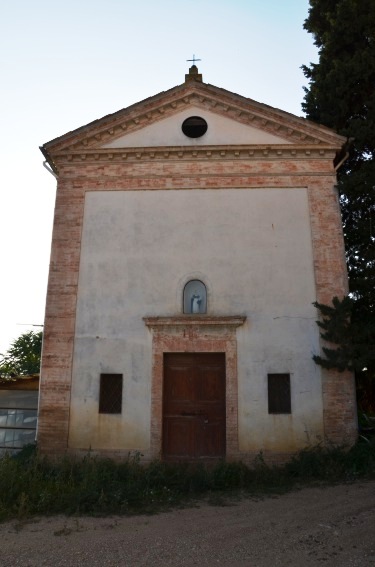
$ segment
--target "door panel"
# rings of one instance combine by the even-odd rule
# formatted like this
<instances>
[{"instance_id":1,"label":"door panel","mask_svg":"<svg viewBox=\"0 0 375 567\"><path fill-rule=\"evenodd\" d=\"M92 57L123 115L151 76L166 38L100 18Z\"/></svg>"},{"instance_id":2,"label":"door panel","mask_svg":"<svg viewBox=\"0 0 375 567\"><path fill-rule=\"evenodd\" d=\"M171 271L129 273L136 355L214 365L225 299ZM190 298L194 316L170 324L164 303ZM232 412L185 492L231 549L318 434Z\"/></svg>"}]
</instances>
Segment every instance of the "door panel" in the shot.
<instances>
[{"instance_id":1,"label":"door panel","mask_svg":"<svg viewBox=\"0 0 375 567\"><path fill-rule=\"evenodd\" d=\"M222 427L222 423L218 420L214 421L211 421L207 424L203 423L203 434L199 435L198 440L199 446L198 451L200 455L210 458L219 457L225 457L225 428ZM224 447L224 452L220 449Z\"/></svg>"},{"instance_id":2,"label":"door panel","mask_svg":"<svg viewBox=\"0 0 375 567\"><path fill-rule=\"evenodd\" d=\"M220 366L211 367L205 366L203 367L199 367L199 380L197 385L198 391L198 396L201 401L211 401L216 403L225 402L222 398L223 385L225 389L225 384L222 383L223 379L225 380L225 375L220 375L222 374Z\"/></svg>"},{"instance_id":3,"label":"door panel","mask_svg":"<svg viewBox=\"0 0 375 567\"><path fill-rule=\"evenodd\" d=\"M169 353L164 355L163 426L163 457L167 460L190 460L225 457L225 353Z\"/></svg>"},{"instance_id":4,"label":"door panel","mask_svg":"<svg viewBox=\"0 0 375 567\"><path fill-rule=\"evenodd\" d=\"M191 398L192 394L193 385L192 378L189 374L188 369L175 366L166 368L168 375L168 383L170 384L170 388L165 392L165 403L169 404L173 404L179 402L183 402Z\"/></svg>"},{"instance_id":5,"label":"door panel","mask_svg":"<svg viewBox=\"0 0 375 567\"><path fill-rule=\"evenodd\" d=\"M194 437L194 430L191 426L191 422L174 417L169 417L165 420L164 427L165 436L168 441L168 454L183 459L187 457L193 452L194 442L193 435Z\"/></svg>"}]
</instances>

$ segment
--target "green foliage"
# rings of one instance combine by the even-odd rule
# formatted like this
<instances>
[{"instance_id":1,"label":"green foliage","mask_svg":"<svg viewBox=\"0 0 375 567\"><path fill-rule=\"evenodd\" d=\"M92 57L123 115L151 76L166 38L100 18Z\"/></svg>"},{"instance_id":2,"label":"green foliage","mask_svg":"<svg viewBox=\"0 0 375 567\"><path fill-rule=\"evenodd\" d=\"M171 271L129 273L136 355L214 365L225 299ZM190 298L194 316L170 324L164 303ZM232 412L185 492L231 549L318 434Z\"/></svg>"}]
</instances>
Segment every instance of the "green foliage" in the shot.
<instances>
[{"instance_id":1,"label":"green foliage","mask_svg":"<svg viewBox=\"0 0 375 567\"><path fill-rule=\"evenodd\" d=\"M319 310L323 320L317 322L318 326L322 329L321 336L324 340L335 345L334 348L323 347L325 358L318 356L313 357L314 361L326 368L336 368L340 371L347 369L357 372L362 372L364 368L371 367L375 367L375 346L372 340L375 331L373 319L365 324L363 318L358 322L358 318L352 317L353 310L356 304L355 300L349 297L345 297L340 301L337 297L333 297L332 306L329 306L315 302L314 304Z\"/></svg>"},{"instance_id":2,"label":"green foliage","mask_svg":"<svg viewBox=\"0 0 375 567\"><path fill-rule=\"evenodd\" d=\"M31 331L23 334L11 344L11 346L6 353L0 355L0 376L6 377L39 373L40 367L42 340L42 332L36 332Z\"/></svg>"},{"instance_id":3,"label":"green foliage","mask_svg":"<svg viewBox=\"0 0 375 567\"><path fill-rule=\"evenodd\" d=\"M314 36L314 42L319 50L319 63L303 67L304 72L310 83L306 93L303 109L310 119L334 128L347 137L355 137L354 152L373 151L375 135L369 124L374 121L375 105L374 85L375 67L375 3L371 0L310 0L309 15L303 27Z\"/></svg>"},{"instance_id":4,"label":"green foliage","mask_svg":"<svg viewBox=\"0 0 375 567\"><path fill-rule=\"evenodd\" d=\"M308 483L316 480L321 481L336 482L348 480L353 480L360 477L371 478L375 478L375 442L362 441L353 446L349 451L339 447L326 448L322 447L317 447L306 449L298 453L290 462L285 465L285 473L296 480L298 479L304 483Z\"/></svg>"},{"instance_id":5,"label":"green foliage","mask_svg":"<svg viewBox=\"0 0 375 567\"><path fill-rule=\"evenodd\" d=\"M213 465L173 464L157 461L142 466L137 455L117 463L111 460L94 458L88 455L82 460L67 457L52 461L39 456L33 446L26 447L15 456L6 455L0 459L0 520L29 517L33 515L66 514L96 515L153 513L173 507L185 505L200 498L216 504L224 505L228 498L251 495L279 494L294 487L316 482L337 482L365 478L375 478L375 446L373 442L365 441L348 450L333 448L312 448L301 452L283 467L273 467L266 464L261 453L255 460L251 468L240 462L227 463L223 461Z\"/></svg>"},{"instance_id":6,"label":"green foliage","mask_svg":"<svg viewBox=\"0 0 375 567\"><path fill-rule=\"evenodd\" d=\"M347 137L349 157L338 172L338 186L342 215L349 279L350 296L355 302L337 305L338 313L329 313L325 325L331 320L327 333L331 342L339 344L341 350L337 355L325 350L327 364L331 367L336 359L338 369L367 367L371 376L375 378L374 354L375 334L374 330L375 310L375 2L371 0L310 0L309 15L304 24L305 29L314 36L314 40L319 50L319 62L302 68L309 81L302 107L308 118L332 128L342 135ZM342 318L346 309L351 314L351 322L344 324ZM317 362L323 364L323 358L317 358ZM350 351L345 354L346 347Z\"/></svg>"}]
</instances>

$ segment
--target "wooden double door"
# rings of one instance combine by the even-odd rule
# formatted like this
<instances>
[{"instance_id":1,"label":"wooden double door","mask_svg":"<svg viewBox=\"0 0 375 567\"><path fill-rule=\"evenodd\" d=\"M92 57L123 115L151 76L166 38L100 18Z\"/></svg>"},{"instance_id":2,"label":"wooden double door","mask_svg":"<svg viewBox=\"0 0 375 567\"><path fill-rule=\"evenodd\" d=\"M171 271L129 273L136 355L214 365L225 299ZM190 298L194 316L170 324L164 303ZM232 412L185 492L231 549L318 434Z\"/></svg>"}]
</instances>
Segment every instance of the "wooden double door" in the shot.
<instances>
[{"instance_id":1,"label":"wooden double door","mask_svg":"<svg viewBox=\"0 0 375 567\"><path fill-rule=\"evenodd\" d=\"M163 412L163 459L173 461L184 460L188 461L217 459L225 456L226 442L225 365L225 353L165 353L164 359Z\"/></svg>"}]
</instances>

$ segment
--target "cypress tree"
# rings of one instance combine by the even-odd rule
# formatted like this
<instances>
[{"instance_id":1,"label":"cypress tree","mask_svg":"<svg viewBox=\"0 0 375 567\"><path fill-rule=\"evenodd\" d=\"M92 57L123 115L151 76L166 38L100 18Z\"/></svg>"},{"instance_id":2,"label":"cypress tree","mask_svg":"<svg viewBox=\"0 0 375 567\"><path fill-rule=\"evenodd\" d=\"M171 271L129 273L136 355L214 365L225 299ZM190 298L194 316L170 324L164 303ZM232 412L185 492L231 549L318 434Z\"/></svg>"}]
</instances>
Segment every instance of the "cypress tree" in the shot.
<instances>
[{"instance_id":1,"label":"cypress tree","mask_svg":"<svg viewBox=\"0 0 375 567\"><path fill-rule=\"evenodd\" d=\"M305 75L309 81L302 106L307 118L332 128L347 138L349 157L338 172L338 185L344 233L350 292L349 298L335 298L331 306L316 305L324 319L319 322L323 338L335 344L337 348L324 350L325 357L315 357L316 363L342 370L346 368L357 371L357 379L373 384L369 397L374 397L375 369L375 113L375 0L310 0L310 10L303 27L312 34L319 53L319 62L302 67Z\"/></svg>"}]
</instances>

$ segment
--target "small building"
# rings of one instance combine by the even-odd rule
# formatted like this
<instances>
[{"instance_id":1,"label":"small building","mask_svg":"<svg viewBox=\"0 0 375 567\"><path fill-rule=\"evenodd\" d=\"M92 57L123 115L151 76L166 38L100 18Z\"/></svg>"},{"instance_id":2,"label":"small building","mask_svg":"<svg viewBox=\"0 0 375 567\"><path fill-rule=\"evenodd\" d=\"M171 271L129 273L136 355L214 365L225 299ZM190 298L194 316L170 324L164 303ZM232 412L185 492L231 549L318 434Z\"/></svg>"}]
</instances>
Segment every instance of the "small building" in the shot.
<instances>
[{"instance_id":1,"label":"small building","mask_svg":"<svg viewBox=\"0 0 375 567\"><path fill-rule=\"evenodd\" d=\"M138 451L146 461L157 458L168 460L240 459L250 462L261 450L268 461L280 462L304 447L323 443L352 444L357 436L354 376L320 368L311 358L322 350L313 302L330 303L334 296L343 297L348 290L340 212L336 187L336 170L345 158L345 139L327 128L206 83L193 64L184 83L46 143L41 149L58 180L42 358L38 443L42 453L94 453L116 457Z\"/></svg>"},{"instance_id":2,"label":"small building","mask_svg":"<svg viewBox=\"0 0 375 567\"><path fill-rule=\"evenodd\" d=\"M35 443L37 422L38 399L39 383L39 375L34 375L30 376L23 376L5 380L0 379L0 456L6 452L15 452L23 448L25 445Z\"/></svg>"}]
</instances>

